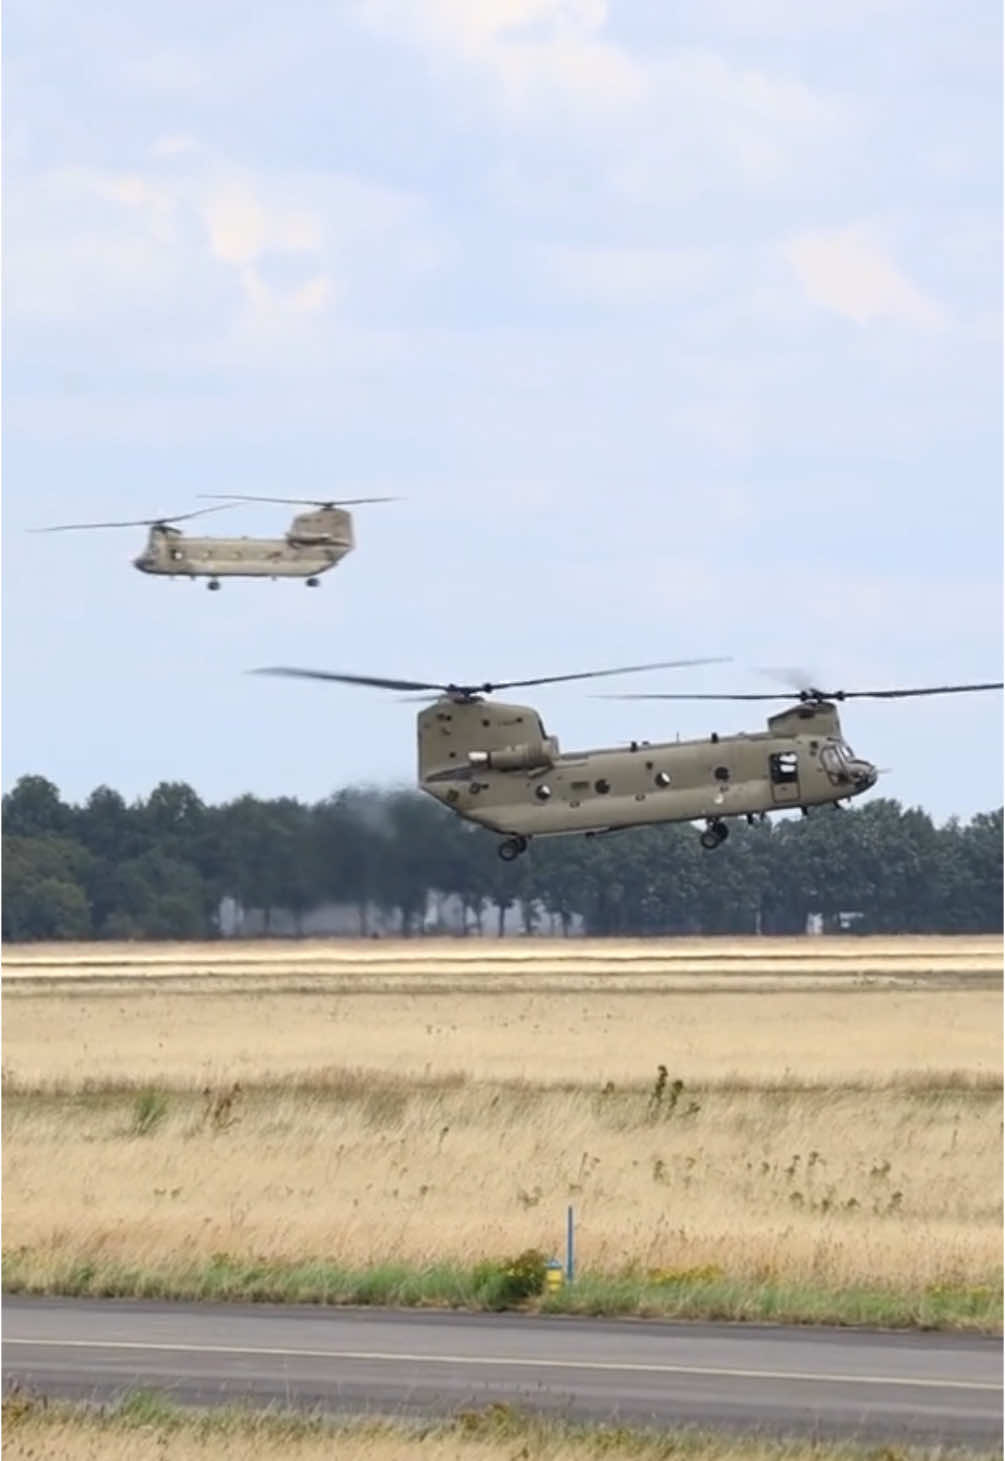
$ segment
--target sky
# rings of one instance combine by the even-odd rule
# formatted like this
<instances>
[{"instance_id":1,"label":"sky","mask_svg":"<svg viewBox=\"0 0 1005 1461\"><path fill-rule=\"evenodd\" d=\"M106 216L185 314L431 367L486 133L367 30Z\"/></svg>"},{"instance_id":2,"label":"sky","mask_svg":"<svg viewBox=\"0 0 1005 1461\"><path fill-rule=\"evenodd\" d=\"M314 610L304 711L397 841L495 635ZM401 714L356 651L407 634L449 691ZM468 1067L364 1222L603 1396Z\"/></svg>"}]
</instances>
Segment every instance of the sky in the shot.
<instances>
[{"instance_id":1,"label":"sky","mask_svg":"<svg viewBox=\"0 0 1005 1461\"><path fill-rule=\"evenodd\" d=\"M760 727L762 706L622 702L594 697L598 690L772 690L764 668L797 666L833 690L996 680L1002 671L1001 8L991 0L846 0L839 6L777 0L291 0L281 5L7 0L4 31L3 783L42 773L75 801L103 782L138 797L162 780L187 780L210 802L249 792L317 799L350 782L408 783L415 773L415 709L385 692L248 676L248 669L275 664L437 680L503 679L698 656L731 656L733 663L540 689L530 697L564 750ZM32 536L44 524L182 514L209 492L348 497L391 494L402 500L354 509L357 549L311 591L298 581L205 583L148 578L132 569L145 529ZM962 818L1002 802L1001 694L854 704L841 713L852 747L889 770L874 792ZM233 533L279 535L294 508L253 504L206 522Z\"/></svg>"}]
</instances>

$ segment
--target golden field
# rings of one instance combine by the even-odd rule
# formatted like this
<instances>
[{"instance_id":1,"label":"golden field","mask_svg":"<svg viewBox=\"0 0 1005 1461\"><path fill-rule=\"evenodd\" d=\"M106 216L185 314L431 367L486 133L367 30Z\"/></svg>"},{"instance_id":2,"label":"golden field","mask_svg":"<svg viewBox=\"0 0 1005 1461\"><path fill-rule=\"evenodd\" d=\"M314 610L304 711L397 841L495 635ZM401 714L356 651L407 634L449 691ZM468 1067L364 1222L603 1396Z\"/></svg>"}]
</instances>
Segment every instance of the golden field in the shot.
<instances>
[{"instance_id":1,"label":"golden field","mask_svg":"<svg viewBox=\"0 0 1005 1461\"><path fill-rule=\"evenodd\" d=\"M34 977L10 977L4 955L4 1253L16 1255L20 1281L41 1287L83 1264L169 1277L219 1256L254 1264L472 1264L534 1247L561 1252L566 1204L577 1205L579 1263L596 1274L712 1272L738 1284L794 1283L834 1290L857 1286L913 1294L1001 1285L1002 940L832 940L787 940L772 974L765 941L645 942L640 972L630 944L533 941L482 950L469 941L388 947L363 945L178 946L144 951L130 946L15 952L18 971L41 964ZM660 1063L670 1083L658 1104L650 1099Z\"/></svg>"},{"instance_id":2,"label":"golden field","mask_svg":"<svg viewBox=\"0 0 1005 1461\"><path fill-rule=\"evenodd\" d=\"M1002 941L998 939L807 939L780 940L508 940L316 941L231 944L16 946L3 951L4 1071L20 1084L134 1080L167 1083L284 1080L348 1066L417 1077L460 1072L473 1079L584 1083L649 1082L661 1062L687 1081L727 1080L844 1083L958 1070L987 1077L1001 1073Z\"/></svg>"}]
</instances>

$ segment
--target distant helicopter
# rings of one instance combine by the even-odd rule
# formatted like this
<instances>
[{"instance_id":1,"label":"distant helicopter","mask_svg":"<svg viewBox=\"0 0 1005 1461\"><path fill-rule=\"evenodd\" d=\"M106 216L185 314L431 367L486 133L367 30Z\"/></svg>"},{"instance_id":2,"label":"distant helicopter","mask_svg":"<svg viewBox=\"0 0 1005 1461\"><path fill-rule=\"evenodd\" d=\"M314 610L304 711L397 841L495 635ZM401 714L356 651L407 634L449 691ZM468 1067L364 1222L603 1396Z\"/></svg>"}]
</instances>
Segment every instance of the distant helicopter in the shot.
<instances>
[{"instance_id":1,"label":"distant helicopter","mask_svg":"<svg viewBox=\"0 0 1005 1461\"><path fill-rule=\"evenodd\" d=\"M218 497L228 505L203 509L171 517L115 522L69 524L31 530L41 532L144 526L150 529L145 550L132 561L137 570L149 575L208 579L207 589L219 591L221 577L303 578L311 589L319 585L320 575L331 569L355 547L351 513L343 510L347 506L396 500L391 498L350 499L342 502L307 499L288 499L200 493L204 497ZM296 515L284 539L187 537L174 524L209 513L227 510L243 500L306 504L317 510Z\"/></svg>"},{"instance_id":2,"label":"distant helicopter","mask_svg":"<svg viewBox=\"0 0 1005 1461\"><path fill-rule=\"evenodd\" d=\"M874 764L856 755L844 739L835 702L856 698L896 698L1001 689L1003 682L869 691L825 691L807 686L796 691L797 703L768 718L766 730L667 743L631 742L630 746L562 753L533 707L488 702L485 697L498 690L721 661L694 660L477 685L443 684L277 667L252 672L406 691L438 691L438 697L417 715L419 788L465 818L505 835L497 850L505 862L522 855L533 836L580 833L590 836L653 823L704 821L700 845L711 851L728 838L728 818L744 816L749 824L773 811L841 803L870 789L881 774ZM757 693L730 695L643 695L613 698L709 700L786 700L793 696Z\"/></svg>"}]
</instances>

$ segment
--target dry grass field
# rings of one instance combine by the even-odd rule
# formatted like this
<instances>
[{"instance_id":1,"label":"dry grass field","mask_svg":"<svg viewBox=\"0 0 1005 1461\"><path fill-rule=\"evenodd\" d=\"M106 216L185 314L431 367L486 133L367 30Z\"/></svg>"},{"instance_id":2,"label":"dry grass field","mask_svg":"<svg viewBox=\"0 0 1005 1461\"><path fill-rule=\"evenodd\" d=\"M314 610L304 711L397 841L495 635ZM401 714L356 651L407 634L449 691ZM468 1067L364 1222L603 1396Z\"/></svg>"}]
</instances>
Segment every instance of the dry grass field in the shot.
<instances>
[{"instance_id":1,"label":"dry grass field","mask_svg":"<svg viewBox=\"0 0 1005 1461\"><path fill-rule=\"evenodd\" d=\"M683 1461L952 1461L964 1461L960 1453L943 1448L906 1445L875 1447L823 1440L779 1440L686 1432L656 1434L604 1427L578 1427L492 1410L441 1423L335 1422L294 1416L227 1412L187 1414L137 1396L115 1413L60 1406L42 1408L17 1398L4 1403L3 1455L11 1461L143 1461L221 1461L354 1461L413 1461L418 1454L426 1461L607 1461ZM981 1461L984 1453L968 1450L965 1461Z\"/></svg>"},{"instance_id":2,"label":"dry grass field","mask_svg":"<svg viewBox=\"0 0 1005 1461\"><path fill-rule=\"evenodd\" d=\"M461 1073L473 1079L587 1083L651 1081L661 1061L683 1079L844 1083L957 1070L993 1078L1001 1072L1002 940L991 939L816 939L777 940L581 941L315 941L212 945L94 945L18 947L4 951L4 1071L21 1084L134 1080L167 1083L281 1080L348 1066L419 1076Z\"/></svg>"},{"instance_id":3,"label":"dry grass field","mask_svg":"<svg viewBox=\"0 0 1005 1461\"><path fill-rule=\"evenodd\" d=\"M333 1274L395 1265L442 1272L417 1298L442 1298L455 1281L443 1276L532 1247L561 1252L566 1204L576 1205L583 1272L671 1285L689 1277L725 1312L765 1312L765 1294L786 1288L785 1312L839 1318L842 1290L893 1295L901 1318L952 1292L964 1323L1000 1310L1002 1232L1001 940L813 940L763 941L615 944L530 943L506 946L278 944L196 949L87 946L4 955L4 1250L7 1281L38 1287L128 1288L141 1274L156 1291L199 1291L200 1277L225 1261L261 1275L300 1268L298 1294L343 1293ZM664 1092L652 1099L659 1064L668 1068Z\"/></svg>"}]
</instances>

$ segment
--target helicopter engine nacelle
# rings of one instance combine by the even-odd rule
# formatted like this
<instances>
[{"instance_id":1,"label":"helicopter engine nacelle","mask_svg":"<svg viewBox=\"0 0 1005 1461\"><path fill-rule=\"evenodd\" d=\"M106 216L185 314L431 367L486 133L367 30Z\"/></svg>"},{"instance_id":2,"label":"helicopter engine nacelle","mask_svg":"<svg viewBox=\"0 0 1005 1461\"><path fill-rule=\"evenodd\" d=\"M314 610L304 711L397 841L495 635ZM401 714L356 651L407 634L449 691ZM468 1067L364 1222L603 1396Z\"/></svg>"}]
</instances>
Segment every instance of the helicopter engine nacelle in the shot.
<instances>
[{"instance_id":1,"label":"helicopter engine nacelle","mask_svg":"<svg viewBox=\"0 0 1005 1461\"><path fill-rule=\"evenodd\" d=\"M532 771L552 766L559 753L557 737L548 736L538 714L532 707L476 699L440 699L419 713L417 720L420 780L469 779L479 771Z\"/></svg>"},{"instance_id":2,"label":"helicopter engine nacelle","mask_svg":"<svg viewBox=\"0 0 1005 1461\"><path fill-rule=\"evenodd\" d=\"M547 737L542 740L489 750L473 750L468 752L468 760L471 765L500 771L519 770L531 770L551 767L558 752L557 742L554 737Z\"/></svg>"},{"instance_id":3,"label":"helicopter engine nacelle","mask_svg":"<svg viewBox=\"0 0 1005 1461\"><path fill-rule=\"evenodd\" d=\"M288 541L299 546L319 546L334 545L354 547L354 539L351 516L347 511L334 508L323 508L313 512L297 514L287 534Z\"/></svg>"}]
</instances>

